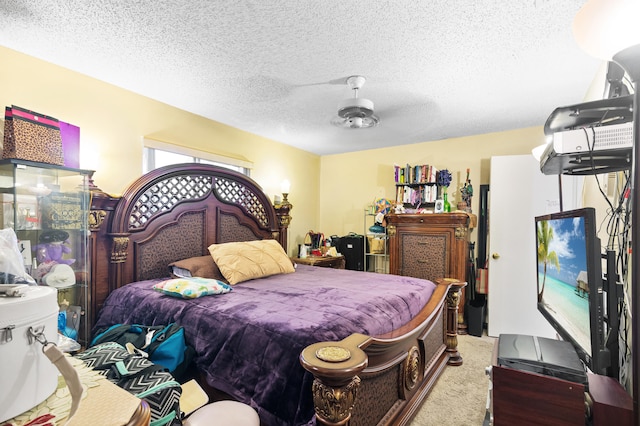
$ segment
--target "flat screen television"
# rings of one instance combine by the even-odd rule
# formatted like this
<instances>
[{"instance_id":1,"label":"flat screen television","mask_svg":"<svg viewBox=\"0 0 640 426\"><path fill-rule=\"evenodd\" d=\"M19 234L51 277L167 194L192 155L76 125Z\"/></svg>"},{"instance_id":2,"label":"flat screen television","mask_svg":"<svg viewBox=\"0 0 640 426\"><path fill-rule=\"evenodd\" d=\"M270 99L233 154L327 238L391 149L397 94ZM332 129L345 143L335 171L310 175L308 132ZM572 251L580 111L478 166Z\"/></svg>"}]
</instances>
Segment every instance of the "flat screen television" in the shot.
<instances>
[{"instance_id":1,"label":"flat screen television","mask_svg":"<svg viewBox=\"0 0 640 426\"><path fill-rule=\"evenodd\" d=\"M537 258L537 307L563 340L569 341L574 347L579 357L593 373L606 375L607 369L610 365L610 355L606 345L605 334L606 330L604 306L601 247L597 234L595 208L583 208L535 217Z\"/></svg>"}]
</instances>

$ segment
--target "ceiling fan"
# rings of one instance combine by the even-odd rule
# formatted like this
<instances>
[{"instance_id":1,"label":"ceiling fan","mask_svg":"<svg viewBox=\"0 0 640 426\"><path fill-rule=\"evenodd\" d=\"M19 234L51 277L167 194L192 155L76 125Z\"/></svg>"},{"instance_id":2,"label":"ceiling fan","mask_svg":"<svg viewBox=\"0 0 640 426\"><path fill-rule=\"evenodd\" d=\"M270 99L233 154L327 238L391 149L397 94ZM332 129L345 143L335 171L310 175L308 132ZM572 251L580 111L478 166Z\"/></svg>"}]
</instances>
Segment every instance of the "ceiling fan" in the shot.
<instances>
[{"instance_id":1,"label":"ceiling fan","mask_svg":"<svg viewBox=\"0 0 640 426\"><path fill-rule=\"evenodd\" d=\"M337 116L332 119L330 123L338 127L357 129L375 127L379 122L379 118L374 113L374 106L373 102L367 99L358 97L358 93L364 84L366 80L363 76L354 75L347 78L346 83L351 89L354 95L353 98L349 98L342 101L339 105Z\"/></svg>"}]
</instances>

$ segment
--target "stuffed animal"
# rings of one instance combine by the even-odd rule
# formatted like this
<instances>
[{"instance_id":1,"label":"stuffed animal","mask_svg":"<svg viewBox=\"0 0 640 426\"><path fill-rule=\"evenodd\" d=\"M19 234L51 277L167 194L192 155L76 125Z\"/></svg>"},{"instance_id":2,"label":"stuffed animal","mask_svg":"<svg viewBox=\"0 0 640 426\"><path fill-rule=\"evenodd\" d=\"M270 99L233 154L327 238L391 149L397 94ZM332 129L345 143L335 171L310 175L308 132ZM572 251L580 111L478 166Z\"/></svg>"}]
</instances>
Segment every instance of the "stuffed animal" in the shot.
<instances>
[{"instance_id":1,"label":"stuffed animal","mask_svg":"<svg viewBox=\"0 0 640 426\"><path fill-rule=\"evenodd\" d=\"M36 253L36 259L39 263L54 262L60 264L65 264L69 265L74 263L76 259L63 259L63 255L71 253L71 248L63 242L53 242L51 243L39 244L35 247Z\"/></svg>"},{"instance_id":2,"label":"stuffed animal","mask_svg":"<svg viewBox=\"0 0 640 426\"><path fill-rule=\"evenodd\" d=\"M38 264L33 276L37 280L41 280L46 274L50 272L53 267L58 264L70 265L74 263L75 259L64 259L63 255L71 253L71 249L68 245L68 241L69 233L59 230L44 231L39 238L39 243L33 249L35 253Z\"/></svg>"},{"instance_id":3,"label":"stuffed animal","mask_svg":"<svg viewBox=\"0 0 640 426\"><path fill-rule=\"evenodd\" d=\"M66 231L56 230L54 231L46 231L41 234L39 238L39 244L34 247L37 262L41 263L54 262L60 264L65 264L69 265L74 263L76 259L63 259L63 255L71 253L71 249L68 245L68 239L69 235Z\"/></svg>"}]
</instances>

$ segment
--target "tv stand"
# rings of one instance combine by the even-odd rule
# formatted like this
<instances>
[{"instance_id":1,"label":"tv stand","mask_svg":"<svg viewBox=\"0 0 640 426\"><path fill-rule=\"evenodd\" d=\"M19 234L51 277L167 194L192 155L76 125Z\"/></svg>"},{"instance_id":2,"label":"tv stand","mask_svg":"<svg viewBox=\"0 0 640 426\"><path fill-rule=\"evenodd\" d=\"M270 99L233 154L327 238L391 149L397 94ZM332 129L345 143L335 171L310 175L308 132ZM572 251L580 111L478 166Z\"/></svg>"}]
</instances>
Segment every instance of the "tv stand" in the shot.
<instances>
[{"instance_id":1,"label":"tv stand","mask_svg":"<svg viewBox=\"0 0 640 426\"><path fill-rule=\"evenodd\" d=\"M588 385L518 368L518 363L512 363L508 366L504 365L503 357L500 353L500 338L495 343L490 371L491 381L490 404L490 415L493 426L514 425L566 426L573 425L584 425L603 426L612 424L629 426L633 424L633 414L632 399L617 381L609 377L591 374L587 374Z\"/></svg>"}]
</instances>

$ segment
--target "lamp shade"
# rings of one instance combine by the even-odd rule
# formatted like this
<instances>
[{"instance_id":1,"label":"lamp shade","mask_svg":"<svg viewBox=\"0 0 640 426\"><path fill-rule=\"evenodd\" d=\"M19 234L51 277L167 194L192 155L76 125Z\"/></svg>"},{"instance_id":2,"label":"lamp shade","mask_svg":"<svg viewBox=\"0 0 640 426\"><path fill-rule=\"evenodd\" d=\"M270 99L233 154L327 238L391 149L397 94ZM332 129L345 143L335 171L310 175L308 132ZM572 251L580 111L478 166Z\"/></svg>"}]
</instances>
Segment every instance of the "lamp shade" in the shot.
<instances>
[{"instance_id":1,"label":"lamp shade","mask_svg":"<svg viewBox=\"0 0 640 426\"><path fill-rule=\"evenodd\" d=\"M283 180L281 184L281 191L284 195L284 193L288 194L290 190L290 184L289 180Z\"/></svg>"},{"instance_id":2,"label":"lamp shade","mask_svg":"<svg viewBox=\"0 0 640 426\"><path fill-rule=\"evenodd\" d=\"M547 148L549 144L547 143L548 144L543 144L536 147L531 150L532 154L535 159L539 162L541 161L543 153ZM551 143L553 142L548 142Z\"/></svg>"},{"instance_id":3,"label":"lamp shade","mask_svg":"<svg viewBox=\"0 0 640 426\"><path fill-rule=\"evenodd\" d=\"M615 54L626 48L640 43L640 26L637 22L640 18L640 2L636 0L589 0L577 13L573 22L573 31L574 37L581 49L593 56L605 60L611 60Z\"/></svg>"}]
</instances>

